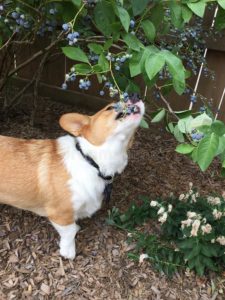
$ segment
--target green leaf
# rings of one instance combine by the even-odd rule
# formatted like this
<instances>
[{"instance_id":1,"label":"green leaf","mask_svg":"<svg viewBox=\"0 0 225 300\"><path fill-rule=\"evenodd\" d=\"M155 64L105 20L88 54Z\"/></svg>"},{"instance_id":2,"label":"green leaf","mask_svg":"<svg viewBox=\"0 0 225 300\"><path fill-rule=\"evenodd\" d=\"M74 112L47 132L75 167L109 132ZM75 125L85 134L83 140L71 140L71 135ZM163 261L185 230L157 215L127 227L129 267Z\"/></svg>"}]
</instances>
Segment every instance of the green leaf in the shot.
<instances>
[{"instance_id":1,"label":"green leaf","mask_svg":"<svg viewBox=\"0 0 225 300\"><path fill-rule=\"evenodd\" d=\"M220 136L219 139L219 145L217 151L216 156L224 152L225 150L225 136Z\"/></svg>"},{"instance_id":2,"label":"green leaf","mask_svg":"<svg viewBox=\"0 0 225 300\"><path fill-rule=\"evenodd\" d=\"M86 55L80 48L76 47L63 47L61 48L66 57L67 57L73 60L89 63L88 57Z\"/></svg>"},{"instance_id":3,"label":"green leaf","mask_svg":"<svg viewBox=\"0 0 225 300\"><path fill-rule=\"evenodd\" d=\"M218 0L218 4L224 9L225 9L225 0Z\"/></svg>"},{"instance_id":4,"label":"green leaf","mask_svg":"<svg viewBox=\"0 0 225 300\"><path fill-rule=\"evenodd\" d=\"M146 122L144 118L142 118L140 125L140 127L145 128L149 128L149 126L147 122Z\"/></svg>"},{"instance_id":5,"label":"green leaf","mask_svg":"<svg viewBox=\"0 0 225 300\"><path fill-rule=\"evenodd\" d=\"M176 92L180 95L184 92L185 86L185 69L182 63L181 59L176 56L171 52L167 50L163 50L162 52L164 55L166 62L168 66L169 71L173 77L173 85Z\"/></svg>"},{"instance_id":6,"label":"green leaf","mask_svg":"<svg viewBox=\"0 0 225 300\"><path fill-rule=\"evenodd\" d=\"M179 130L178 125L176 125L174 129L174 133L173 131L174 136L178 142L183 143L185 140L182 132Z\"/></svg>"},{"instance_id":7,"label":"green leaf","mask_svg":"<svg viewBox=\"0 0 225 300\"><path fill-rule=\"evenodd\" d=\"M176 2L170 1L170 5L171 19L172 23L175 27L180 28L183 22L181 21L183 20L182 15L182 11L181 6L180 4Z\"/></svg>"},{"instance_id":8,"label":"green leaf","mask_svg":"<svg viewBox=\"0 0 225 300\"><path fill-rule=\"evenodd\" d=\"M129 61L129 68L131 77L134 77L140 74L141 74L142 70L141 71L141 66L140 61L143 55L143 51L144 53L143 49L142 51L134 53L132 56L132 57Z\"/></svg>"},{"instance_id":9,"label":"green leaf","mask_svg":"<svg viewBox=\"0 0 225 300\"><path fill-rule=\"evenodd\" d=\"M190 110L183 110L181 111L174 111L175 114L180 118L185 118L191 115L192 113L192 111Z\"/></svg>"},{"instance_id":10,"label":"green leaf","mask_svg":"<svg viewBox=\"0 0 225 300\"><path fill-rule=\"evenodd\" d=\"M187 3L187 6L198 16L202 18L204 15L205 10L206 6L206 2L203 0L198 2Z\"/></svg>"},{"instance_id":11,"label":"green leaf","mask_svg":"<svg viewBox=\"0 0 225 300\"><path fill-rule=\"evenodd\" d=\"M218 256L218 252L216 248L216 245L214 244L206 244L202 245L201 249L201 253L206 256L209 257L216 257Z\"/></svg>"},{"instance_id":12,"label":"green leaf","mask_svg":"<svg viewBox=\"0 0 225 300\"><path fill-rule=\"evenodd\" d=\"M102 53L99 57L98 63L101 67L104 72L109 70L109 63L107 59L106 59L104 54Z\"/></svg>"},{"instance_id":13,"label":"green leaf","mask_svg":"<svg viewBox=\"0 0 225 300\"><path fill-rule=\"evenodd\" d=\"M176 152L183 154L188 154L192 152L195 148L193 145L187 144L181 144L176 147Z\"/></svg>"},{"instance_id":14,"label":"green leaf","mask_svg":"<svg viewBox=\"0 0 225 300\"><path fill-rule=\"evenodd\" d=\"M151 55L146 59L145 65L145 69L148 76L150 80L154 78L157 73L162 69L165 63L165 59L161 52L158 52L158 53Z\"/></svg>"},{"instance_id":15,"label":"green leaf","mask_svg":"<svg viewBox=\"0 0 225 300\"><path fill-rule=\"evenodd\" d=\"M197 129L203 126L211 126L212 122L212 119L204 112L205 113L201 114L193 119L190 125L192 129Z\"/></svg>"},{"instance_id":16,"label":"green leaf","mask_svg":"<svg viewBox=\"0 0 225 300\"><path fill-rule=\"evenodd\" d=\"M110 39L106 41L103 47L105 49L103 50L107 50L112 46L113 42L113 39Z\"/></svg>"},{"instance_id":17,"label":"green leaf","mask_svg":"<svg viewBox=\"0 0 225 300\"><path fill-rule=\"evenodd\" d=\"M201 245L199 244L194 244L192 249L187 251L184 256L185 259L190 260L199 255L199 254L201 250Z\"/></svg>"},{"instance_id":18,"label":"green leaf","mask_svg":"<svg viewBox=\"0 0 225 300\"><path fill-rule=\"evenodd\" d=\"M151 123L156 123L161 121L165 116L166 112L164 108L160 110L154 117L151 121Z\"/></svg>"},{"instance_id":19,"label":"green leaf","mask_svg":"<svg viewBox=\"0 0 225 300\"><path fill-rule=\"evenodd\" d=\"M200 142L197 149L197 162L199 165L202 171L205 171L208 167L216 154L219 144L219 138L215 133L211 133L211 135L204 137Z\"/></svg>"},{"instance_id":20,"label":"green leaf","mask_svg":"<svg viewBox=\"0 0 225 300\"><path fill-rule=\"evenodd\" d=\"M145 68L145 62L148 56L155 53L159 52L157 48L154 46L151 46L147 47L143 50L138 51L140 52L134 53L133 54L131 60L130 58L129 66L131 77L137 76L143 72Z\"/></svg>"},{"instance_id":21,"label":"green leaf","mask_svg":"<svg viewBox=\"0 0 225 300\"><path fill-rule=\"evenodd\" d=\"M183 5L182 8L182 16L185 23L187 23L191 20L192 16L193 15L191 10L187 7Z\"/></svg>"},{"instance_id":22,"label":"green leaf","mask_svg":"<svg viewBox=\"0 0 225 300\"><path fill-rule=\"evenodd\" d=\"M87 45L90 50L96 54L101 54L103 51L103 46L100 45L96 43L90 43Z\"/></svg>"},{"instance_id":23,"label":"green leaf","mask_svg":"<svg viewBox=\"0 0 225 300\"><path fill-rule=\"evenodd\" d=\"M216 133L217 135L222 136L225 134L225 125L222 121L216 120L212 123L211 127L212 131Z\"/></svg>"},{"instance_id":24,"label":"green leaf","mask_svg":"<svg viewBox=\"0 0 225 300\"><path fill-rule=\"evenodd\" d=\"M145 20L141 23L141 27L142 27L147 38L150 42L153 42L155 38L156 34L156 30L154 25L151 21L147 20Z\"/></svg>"},{"instance_id":25,"label":"green leaf","mask_svg":"<svg viewBox=\"0 0 225 300\"><path fill-rule=\"evenodd\" d=\"M81 6L81 0L71 0L74 5L78 7Z\"/></svg>"},{"instance_id":26,"label":"green leaf","mask_svg":"<svg viewBox=\"0 0 225 300\"><path fill-rule=\"evenodd\" d=\"M188 116L188 117L180 119L178 122L178 127L181 132L186 134L191 132L192 129L191 125L193 118L192 116Z\"/></svg>"},{"instance_id":27,"label":"green leaf","mask_svg":"<svg viewBox=\"0 0 225 300\"><path fill-rule=\"evenodd\" d=\"M119 18L126 32L128 32L130 24L130 16L126 9L125 9L121 6L117 6L115 9L115 11Z\"/></svg>"},{"instance_id":28,"label":"green leaf","mask_svg":"<svg viewBox=\"0 0 225 300\"><path fill-rule=\"evenodd\" d=\"M152 8L150 12L151 14L150 13L150 18L154 25L155 25L156 29L159 29L163 22L163 27L164 25L163 21L165 19L161 17L164 16L164 10L163 1L158 1L158 3Z\"/></svg>"},{"instance_id":29,"label":"green leaf","mask_svg":"<svg viewBox=\"0 0 225 300\"><path fill-rule=\"evenodd\" d=\"M131 0L131 3L134 16L141 14L145 9L150 1L151 0Z\"/></svg>"},{"instance_id":30,"label":"green leaf","mask_svg":"<svg viewBox=\"0 0 225 300\"><path fill-rule=\"evenodd\" d=\"M110 36L110 35L113 31L113 26L112 26L115 21L115 14L112 5L107 1L98 1L94 9L94 20L97 27L105 36Z\"/></svg>"},{"instance_id":31,"label":"green leaf","mask_svg":"<svg viewBox=\"0 0 225 300\"><path fill-rule=\"evenodd\" d=\"M77 64L75 65L76 71L77 72L82 75L84 75L90 73L92 69L90 66L91 65L85 64Z\"/></svg>"},{"instance_id":32,"label":"green leaf","mask_svg":"<svg viewBox=\"0 0 225 300\"><path fill-rule=\"evenodd\" d=\"M178 243L178 247L181 249L192 249L195 242L193 239L194 238L188 238Z\"/></svg>"},{"instance_id":33,"label":"green leaf","mask_svg":"<svg viewBox=\"0 0 225 300\"><path fill-rule=\"evenodd\" d=\"M133 50L138 51L142 48L144 48L144 46L139 40L137 37L130 33L126 33L128 34L124 34L123 37L124 41L127 45L127 46Z\"/></svg>"}]
</instances>

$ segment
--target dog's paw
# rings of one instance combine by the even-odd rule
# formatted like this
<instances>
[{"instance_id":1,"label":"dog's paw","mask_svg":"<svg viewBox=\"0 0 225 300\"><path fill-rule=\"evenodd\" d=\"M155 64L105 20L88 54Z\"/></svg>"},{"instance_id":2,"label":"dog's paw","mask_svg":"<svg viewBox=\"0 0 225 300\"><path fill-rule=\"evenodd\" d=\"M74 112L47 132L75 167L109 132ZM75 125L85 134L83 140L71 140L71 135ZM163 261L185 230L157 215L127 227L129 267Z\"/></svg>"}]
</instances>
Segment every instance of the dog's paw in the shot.
<instances>
[{"instance_id":1,"label":"dog's paw","mask_svg":"<svg viewBox=\"0 0 225 300\"><path fill-rule=\"evenodd\" d=\"M75 244L70 244L72 245L64 245L60 247L60 255L67 259L73 260L75 258L76 254Z\"/></svg>"}]
</instances>

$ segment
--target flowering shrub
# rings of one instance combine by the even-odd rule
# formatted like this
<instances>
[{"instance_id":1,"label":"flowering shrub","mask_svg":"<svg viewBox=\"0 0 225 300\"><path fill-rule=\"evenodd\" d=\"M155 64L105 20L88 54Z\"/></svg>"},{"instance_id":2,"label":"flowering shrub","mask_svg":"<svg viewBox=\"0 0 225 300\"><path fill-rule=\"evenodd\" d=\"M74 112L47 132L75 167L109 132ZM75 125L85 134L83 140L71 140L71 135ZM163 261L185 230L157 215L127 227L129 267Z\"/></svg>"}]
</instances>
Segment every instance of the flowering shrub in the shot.
<instances>
[{"instance_id":1,"label":"flowering shrub","mask_svg":"<svg viewBox=\"0 0 225 300\"><path fill-rule=\"evenodd\" d=\"M206 169L216 155L221 155L224 167L225 140L224 136L225 128L223 123L214 122L214 116L210 125L194 127L194 122L188 127L189 122L193 119L191 110L184 112L174 112L165 97L170 91L175 90L178 95L188 94L192 104L203 99L185 81L193 74L197 74L199 67L203 64L203 74L213 80L214 76L207 66L204 55L205 49L205 38L225 28L225 0L184 0L180 1L122 0L46 0L3 0L0 5L0 53L9 60L10 64L3 63L0 85L0 91L4 88L9 79L38 57L43 57L40 66L29 84L12 99L10 103L5 104L6 110L16 103L18 98L33 84L36 89L43 66L52 54L52 50L57 49L74 62L74 67L67 69L61 88L66 89L73 86L74 82L79 81L78 88L85 91L92 85L93 77L97 77L99 85L99 96L107 95L125 102L131 93L140 93L142 98L146 98L147 90L151 90L156 100L161 99L166 104L166 108L160 109L151 118L153 122L158 122L164 118L168 121L168 129L182 145L177 149L180 153L187 154L198 163L202 170ZM34 43L38 39L49 41L49 45L15 67L13 61L18 46L26 46ZM205 30L203 24L203 17L206 10L213 11L218 7L214 28ZM204 102L199 115L205 111L209 115L208 104ZM136 82L137 77L141 78L145 86L142 90ZM147 123L143 120L142 125L147 128Z\"/></svg>"},{"instance_id":2,"label":"flowering shrub","mask_svg":"<svg viewBox=\"0 0 225 300\"><path fill-rule=\"evenodd\" d=\"M136 259L149 259L152 264L159 269L170 275L177 269L186 268L196 271L199 275L203 275L207 270L212 270L217 272L223 270L225 263L225 201L224 197L213 196L203 197L193 190L191 183L188 193L180 195L178 199L175 196L165 200L159 199L155 201L149 201L147 197L142 197L143 203L140 207L134 204L123 214L114 208L112 212L109 214L108 223L119 227L120 228L129 230L129 239L137 242L136 251L129 256ZM147 222L150 218L159 222L161 230L159 238L153 234L148 234L140 225Z\"/></svg>"}]
</instances>

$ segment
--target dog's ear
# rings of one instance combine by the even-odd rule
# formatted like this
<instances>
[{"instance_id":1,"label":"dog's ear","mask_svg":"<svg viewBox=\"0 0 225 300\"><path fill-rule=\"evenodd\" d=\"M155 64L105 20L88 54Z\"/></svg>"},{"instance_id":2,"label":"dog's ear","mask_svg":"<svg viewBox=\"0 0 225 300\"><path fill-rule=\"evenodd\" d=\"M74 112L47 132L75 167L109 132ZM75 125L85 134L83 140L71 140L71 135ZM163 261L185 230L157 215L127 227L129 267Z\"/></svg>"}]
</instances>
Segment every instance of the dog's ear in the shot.
<instances>
[{"instance_id":1,"label":"dog's ear","mask_svg":"<svg viewBox=\"0 0 225 300\"><path fill-rule=\"evenodd\" d=\"M89 117L86 115L84 115L76 113L67 113L69 114L65 114L60 118L59 123L62 128L66 131L70 133L75 136L77 136L81 135L82 131L85 127L89 125L90 121L90 117Z\"/></svg>"}]
</instances>

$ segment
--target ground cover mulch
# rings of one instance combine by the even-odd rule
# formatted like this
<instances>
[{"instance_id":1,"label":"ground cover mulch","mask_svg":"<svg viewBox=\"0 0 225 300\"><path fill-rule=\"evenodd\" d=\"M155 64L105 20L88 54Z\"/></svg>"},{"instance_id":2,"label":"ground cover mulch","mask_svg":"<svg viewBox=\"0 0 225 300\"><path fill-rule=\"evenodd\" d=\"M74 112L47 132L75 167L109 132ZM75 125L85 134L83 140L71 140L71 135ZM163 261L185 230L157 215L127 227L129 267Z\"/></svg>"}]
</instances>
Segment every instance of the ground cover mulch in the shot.
<instances>
[{"instance_id":1,"label":"ground cover mulch","mask_svg":"<svg viewBox=\"0 0 225 300\"><path fill-rule=\"evenodd\" d=\"M99 300L104 299L117 300L178 299L183 300L190 299L194 300L225 299L224 293L225 289L224 283L225 275L217 276L212 273L205 277L200 278L189 272L174 275L173 279L168 279L165 275L156 272L148 261L139 264L128 259L127 254L133 246L126 243L127 233L106 225L107 210L115 206L122 210L126 209L133 200L137 199L138 195L148 195L152 199L158 196L168 196L171 192L177 195L188 190L188 183L192 182L199 192L206 194L213 192L221 193L225 188L224 180L220 178L217 162L204 174L188 159L174 152L176 142L167 132L157 127L151 126L150 130L142 129L138 130L134 144L129 154L130 158L129 165L123 174L115 180L112 198L109 206L103 205L103 209L90 219L82 220L80 224L82 228L76 237L77 256L74 261L65 260L59 256L58 247L58 236L56 232L46 219L33 214L3 205L0 206L0 300L7 299L58 299ZM59 127L57 122L61 113L79 109L54 103L44 99L40 99L35 119L34 126L30 125L31 106L27 102L10 113L9 120L0 120L0 134L26 138L54 138L65 134Z\"/></svg>"}]
</instances>

